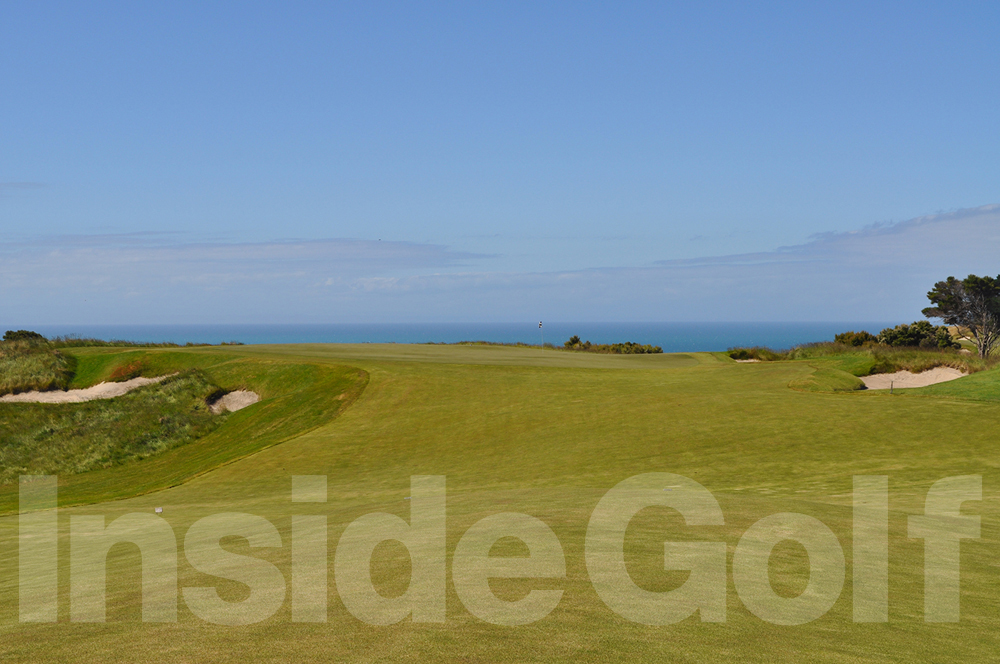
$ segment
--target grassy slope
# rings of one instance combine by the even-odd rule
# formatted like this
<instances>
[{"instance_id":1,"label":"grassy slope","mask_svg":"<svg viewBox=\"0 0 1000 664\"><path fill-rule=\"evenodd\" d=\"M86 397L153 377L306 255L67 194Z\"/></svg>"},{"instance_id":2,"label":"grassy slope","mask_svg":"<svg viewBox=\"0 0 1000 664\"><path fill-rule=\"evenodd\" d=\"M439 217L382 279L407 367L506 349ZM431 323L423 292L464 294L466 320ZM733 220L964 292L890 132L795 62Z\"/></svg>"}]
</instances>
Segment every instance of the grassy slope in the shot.
<instances>
[{"instance_id":1,"label":"grassy slope","mask_svg":"<svg viewBox=\"0 0 1000 664\"><path fill-rule=\"evenodd\" d=\"M1000 401L1000 368L976 373L957 381L952 381L922 388L909 390L911 393L939 397L945 396L958 398L991 401Z\"/></svg>"},{"instance_id":2,"label":"grassy slope","mask_svg":"<svg viewBox=\"0 0 1000 664\"><path fill-rule=\"evenodd\" d=\"M60 405L23 403L0 403L0 484L16 482L21 474L72 474L109 467L159 454L173 447L186 444L208 433L224 422L227 416L212 414L206 401L219 390L199 370L186 370L154 385L144 386L118 398Z\"/></svg>"},{"instance_id":3,"label":"grassy slope","mask_svg":"<svg viewBox=\"0 0 1000 664\"><path fill-rule=\"evenodd\" d=\"M345 407L353 402L364 388L367 378L359 369L342 366L323 366L312 363L279 362L241 357L219 351L133 350L124 352L104 348L100 349L73 349L79 358L79 368L73 385L82 387L106 380L116 367L141 360L145 376L161 375L186 368L198 368L214 383L227 390L253 389L263 400L251 408L228 415L226 425L192 442L150 458L120 466L60 478L60 505L85 504L131 496L173 486L219 466L250 455L331 420ZM0 514L17 510L17 484L0 485ZM43 405L29 408L57 408L61 406ZM19 404L4 404L12 408Z\"/></svg>"},{"instance_id":4,"label":"grassy slope","mask_svg":"<svg viewBox=\"0 0 1000 664\"><path fill-rule=\"evenodd\" d=\"M905 370L918 373L940 366L956 368L965 373L973 373L995 368L1000 360L995 356L988 359L982 359L975 355L962 353L952 349L946 350L911 347L896 347L877 345L853 347L831 342L823 342L798 346L786 351L775 351L763 347L740 348L715 355L735 358L740 360L753 359L760 361L809 361L822 365L832 366L856 376Z\"/></svg>"},{"instance_id":5,"label":"grassy slope","mask_svg":"<svg viewBox=\"0 0 1000 664\"><path fill-rule=\"evenodd\" d=\"M837 366L821 366L816 367L807 377L790 381L789 387L795 390L813 392L847 392L859 390L864 388L864 383L855 375Z\"/></svg>"},{"instance_id":6,"label":"grassy slope","mask_svg":"<svg viewBox=\"0 0 1000 664\"><path fill-rule=\"evenodd\" d=\"M25 342L0 342L0 395L36 390L65 389L72 378L75 364L70 354L44 346Z\"/></svg>"},{"instance_id":7,"label":"grassy slope","mask_svg":"<svg viewBox=\"0 0 1000 664\"><path fill-rule=\"evenodd\" d=\"M336 598L335 580L330 577L330 623L292 624L287 603L272 620L248 628L216 628L192 617L182 603L180 623L163 626L139 623L137 553L128 547L115 547L109 559L109 624L18 625L16 621L16 519L0 518L0 653L13 661L79 660L136 662L355 661L739 661L743 662L988 661L1000 645L995 559L998 537L996 423L1000 418L1000 402L982 400L991 388L980 386L962 394L973 378L950 383L951 398L929 398L932 388L906 393L812 393L789 390L789 383L807 378L816 368L806 361L739 365L704 354L696 358L588 356L516 349L314 346L240 349L247 363L229 362L233 375L277 374L283 365L254 365L277 360L356 365L369 373L371 382L356 403L335 421L170 490L110 504L69 509L66 513L116 515L160 505L180 538L194 519L222 511L245 511L269 517L286 537L283 549L253 551L288 571L290 513L329 514L331 551L345 525L362 514L381 510L407 517L410 474L448 475L449 552L463 532L479 518L502 510L521 511L545 520L560 537L567 559L566 581L497 581L498 592L523 592L530 587L564 587L562 604L534 626L497 628L472 619L449 588L447 624L367 627L350 616ZM662 540L692 537L727 541L730 551L750 523L778 511L802 512L820 519L837 533L849 562L847 584L831 613L812 624L791 628L769 625L747 613L730 586L727 623L707 626L695 618L670 627L652 628L625 622L606 609L590 587L583 558L583 538L589 514L603 493L628 476L651 471L670 471L696 479L715 493L726 515L726 526L687 529L666 511L646 510L629 527L630 572L642 587L662 590L677 580L662 571ZM966 504L966 512L983 514L983 539L963 542L963 621L955 626L922 623L922 542L906 539L906 515L920 513L927 487L942 476L983 473L984 502ZM851 484L854 473L890 475L891 537L890 624L858 626L851 621ZM331 490L328 504L290 504L291 474L328 474ZM772 556L772 579L786 593L803 589L803 557L786 546ZM375 579L386 592L401 592L408 572L404 557L389 555L373 562ZM195 574L182 559L180 586L217 584L225 598L246 596L238 585Z\"/></svg>"}]
</instances>

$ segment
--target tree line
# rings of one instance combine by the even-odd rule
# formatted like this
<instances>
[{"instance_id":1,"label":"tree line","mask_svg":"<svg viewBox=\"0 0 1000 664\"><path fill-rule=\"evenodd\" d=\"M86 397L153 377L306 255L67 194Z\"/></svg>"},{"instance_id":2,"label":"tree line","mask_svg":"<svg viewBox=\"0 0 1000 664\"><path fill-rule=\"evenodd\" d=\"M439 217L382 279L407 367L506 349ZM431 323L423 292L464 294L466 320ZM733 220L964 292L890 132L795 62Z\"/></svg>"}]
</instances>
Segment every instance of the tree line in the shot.
<instances>
[{"instance_id":1,"label":"tree line","mask_svg":"<svg viewBox=\"0 0 1000 664\"><path fill-rule=\"evenodd\" d=\"M959 348L960 344L954 338L948 326L956 327L959 338L967 338L974 343L981 358L986 358L996 347L1000 339L1000 277L969 275L964 279L958 279L952 276L938 283L926 294L932 306L923 309L921 313L928 318L940 319L945 325L935 326L925 320L884 329L877 335L864 331L851 331L835 335L835 341L846 345L859 346L876 343L891 346L906 346L948 348Z\"/></svg>"}]
</instances>

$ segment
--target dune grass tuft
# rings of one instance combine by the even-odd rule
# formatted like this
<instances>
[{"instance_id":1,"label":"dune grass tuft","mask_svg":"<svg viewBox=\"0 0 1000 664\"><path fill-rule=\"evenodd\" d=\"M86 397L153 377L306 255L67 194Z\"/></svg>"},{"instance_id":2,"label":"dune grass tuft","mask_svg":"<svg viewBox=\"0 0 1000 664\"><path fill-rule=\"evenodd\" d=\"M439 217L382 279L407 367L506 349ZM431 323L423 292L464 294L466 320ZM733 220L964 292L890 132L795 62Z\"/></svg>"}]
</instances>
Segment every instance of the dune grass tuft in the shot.
<instances>
[{"instance_id":1,"label":"dune grass tuft","mask_svg":"<svg viewBox=\"0 0 1000 664\"><path fill-rule=\"evenodd\" d=\"M72 379L74 374L76 363L73 357L52 348L47 344L27 341L0 341L0 394L17 393L35 390L42 391L66 388Z\"/></svg>"},{"instance_id":2,"label":"dune grass tuft","mask_svg":"<svg viewBox=\"0 0 1000 664\"><path fill-rule=\"evenodd\" d=\"M16 481L19 474L55 474L70 475L148 457L187 443L211 431L226 418L210 412L205 402L220 390L199 370L190 370L159 383L140 388L118 398L70 404L0 404L0 484Z\"/></svg>"}]
</instances>

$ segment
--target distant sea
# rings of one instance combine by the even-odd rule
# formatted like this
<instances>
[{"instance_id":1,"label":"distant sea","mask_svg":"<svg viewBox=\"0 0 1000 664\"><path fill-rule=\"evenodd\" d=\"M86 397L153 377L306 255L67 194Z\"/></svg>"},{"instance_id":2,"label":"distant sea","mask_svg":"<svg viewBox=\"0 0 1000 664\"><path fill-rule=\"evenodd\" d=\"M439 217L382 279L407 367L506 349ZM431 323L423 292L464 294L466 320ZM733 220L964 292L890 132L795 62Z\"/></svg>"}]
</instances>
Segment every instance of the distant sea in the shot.
<instances>
[{"instance_id":1,"label":"distant sea","mask_svg":"<svg viewBox=\"0 0 1000 664\"><path fill-rule=\"evenodd\" d=\"M848 330L865 330L876 334L883 328L893 326L896 322L743 323L545 323L541 329L534 323L375 324L239 325L47 325L28 327L48 337L70 335L74 336L147 342L210 343L237 341L249 344L326 343L453 343L461 341L520 342L535 344L547 342L559 345L573 335L595 343L612 343L628 341L661 346L665 352L721 351L738 346L763 346L782 349L809 342L832 341L835 334Z\"/></svg>"}]
</instances>

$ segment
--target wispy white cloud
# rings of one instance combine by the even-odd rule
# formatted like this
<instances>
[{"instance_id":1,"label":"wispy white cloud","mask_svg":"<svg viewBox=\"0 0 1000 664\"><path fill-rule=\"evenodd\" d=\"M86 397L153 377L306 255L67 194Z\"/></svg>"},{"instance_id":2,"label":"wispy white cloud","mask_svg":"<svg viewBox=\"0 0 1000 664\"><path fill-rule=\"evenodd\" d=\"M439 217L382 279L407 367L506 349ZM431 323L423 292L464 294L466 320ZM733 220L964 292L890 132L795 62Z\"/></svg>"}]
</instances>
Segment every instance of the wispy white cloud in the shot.
<instances>
[{"instance_id":1,"label":"wispy white cloud","mask_svg":"<svg viewBox=\"0 0 1000 664\"><path fill-rule=\"evenodd\" d=\"M693 259L657 261L658 265L675 267L705 265L751 265L833 261L839 263L861 264L865 266L895 265L919 257L922 261L949 262L956 259L969 260L983 260L997 255L992 250L1000 239L1000 205L991 205L977 208L926 216L891 224L876 224L857 231L823 233L815 236L805 244L783 247L770 252L716 256Z\"/></svg>"},{"instance_id":2,"label":"wispy white cloud","mask_svg":"<svg viewBox=\"0 0 1000 664\"><path fill-rule=\"evenodd\" d=\"M495 321L546 318L557 320L853 320L916 319L925 303L924 294L935 281L951 274L1000 273L1000 206L988 206L841 233L823 234L806 243L758 253L666 261L640 268L607 268L552 272L503 272L483 270L486 256L457 252L439 245L355 240L288 241L264 243L184 244L167 235L78 237L0 243L0 316L28 323L179 322Z\"/></svg>"},{"instance_id":3,"label":"wispy white cloud","mask_svg":"<svg viewBox=\"0 0 1000 664\"><path fill-rule=\"evenodd\" d=\"M26 287L43 285L47 287L78 288L82 285L127 282L132 285L163 282L211 285L329 279L335 276L385 274L460 266L488 256L454 251L440 245L344 239L296 240L259 243L178 243L162 233L95 236L69 236L23 239L0 244L0 275L7 283Z\"/></svg>"},{"instance_id":4,"label":"wispy white cloud","mask_svg":"<svg viewBox=\"0 0 1000 664\"><path fill-rule=\"evenodd\" d=\"M406 307L408 301L421 301L423 312L454 316L458 303L463 320L502 318L523 320L543 315L556 320L852 320L917 319L926 303L925 294L934 282L949 275L1000 274L1000 205L931 215L895 224L873 226L855 232L823 234L802 245L783 247L767 252L664 261L645 268L606 268L560 272L415 274L381 284L378 295L386 306Z\"/></svg>"}]
</instances>

